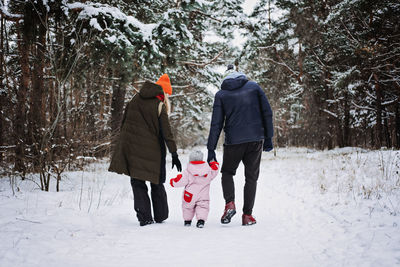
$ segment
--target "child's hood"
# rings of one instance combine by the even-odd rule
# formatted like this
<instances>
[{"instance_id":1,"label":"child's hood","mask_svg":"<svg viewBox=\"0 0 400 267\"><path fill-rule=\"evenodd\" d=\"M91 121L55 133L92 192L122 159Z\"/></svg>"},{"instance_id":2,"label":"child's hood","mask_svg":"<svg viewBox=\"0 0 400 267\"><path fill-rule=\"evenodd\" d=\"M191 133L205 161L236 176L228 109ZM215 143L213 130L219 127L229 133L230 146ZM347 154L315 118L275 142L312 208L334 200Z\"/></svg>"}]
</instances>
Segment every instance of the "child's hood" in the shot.
<instances>
[{"instance_id":1,"label":"child's hood","mask_svg":"<svg viewBox=\"0 0 400 267\"><path fill-rule=\"evenodd\" d=\"M194 176L206 176L208 173L210 169L209 164L203 161L190 161L187 168L188 172Z\"/></svg>"}]
</instances>

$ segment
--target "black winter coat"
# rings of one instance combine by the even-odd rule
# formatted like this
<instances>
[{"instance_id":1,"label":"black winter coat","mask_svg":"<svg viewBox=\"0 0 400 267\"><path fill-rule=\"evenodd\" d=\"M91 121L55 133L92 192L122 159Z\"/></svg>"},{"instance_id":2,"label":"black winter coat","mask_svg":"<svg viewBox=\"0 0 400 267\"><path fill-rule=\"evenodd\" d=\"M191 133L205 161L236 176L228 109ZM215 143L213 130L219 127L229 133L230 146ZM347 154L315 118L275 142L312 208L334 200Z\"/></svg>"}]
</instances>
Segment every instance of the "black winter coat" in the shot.
<instances>
[{"instance_id":1,"label":"black winter coat","mask_svg":"<svg viewBox=\"0 0 400 267\"><path fill-rule=\"evenodd\" d=\"M257 141L267 138L271 138L273 135L272 111L266 95L256 82L249 81L245 75L241 73L235 72L225 78L221 86L221 90L216 93L214 101L211 125L210 130L207 147L210 150L215 150L222 128L224 128L225 136L225 145L239 144L248 142Z\"/></svg>"},{"instance_id":2,"label":"black winter coat","mask_svg":"<svg viewBox=\"0 0 400 267\"><path fill-rule=\"evenodd\" d=\"M119 137L110 164L109 171L127 175L140 180L149 181L155 184L163 183L165 180L165 156L166 152L165 143L172 154L178 150L177 149L171 129L168 116L165 105L162 105L162 109L160 114L158 114L158 109L160 101L156 96L163 93L162 87L152 82L145 82L141 90L128 104L126 108Z\"/></svg>"}]
</instances>

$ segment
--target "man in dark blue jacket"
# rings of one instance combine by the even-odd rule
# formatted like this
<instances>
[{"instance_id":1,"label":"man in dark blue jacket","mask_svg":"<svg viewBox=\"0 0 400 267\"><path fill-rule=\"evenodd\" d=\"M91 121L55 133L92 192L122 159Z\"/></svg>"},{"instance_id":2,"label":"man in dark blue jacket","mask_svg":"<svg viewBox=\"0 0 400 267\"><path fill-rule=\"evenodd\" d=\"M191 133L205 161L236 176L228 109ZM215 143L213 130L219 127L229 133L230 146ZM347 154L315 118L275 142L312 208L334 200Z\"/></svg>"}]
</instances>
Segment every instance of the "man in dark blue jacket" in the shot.
<instances>
[{"instance_id":1,"label":"man in dark blue jacket","mask_svg":"<svg viewBox=\"0 0 400 267\"><path fill-rule=\"evenodd\" d=\"M229 65L227 70L228 74L224 79L221 86L221 90L216 93L213 107L213 111L210 132L207 145L208 151L208 162L216 160L215 151L222 128L224 128L225 135L225 139L223 155L223 162L221 170L222 174L222 184L223 192L226 203L224 213L221 219L221 223L225 224L230 223L231 219L236 212L234 201L235 199L235 193L233 177L236 173L239 163L243 162L245 170L244 202L242 220L242 225L249 225L257 223L252 215L252 211L254 204L258 177L262 151L271 151L273 147L271 139L273 135L272 110L265 94L257 83L249 80L244 74L233 70L233 66Z\"/></svg>"}]
</instances>

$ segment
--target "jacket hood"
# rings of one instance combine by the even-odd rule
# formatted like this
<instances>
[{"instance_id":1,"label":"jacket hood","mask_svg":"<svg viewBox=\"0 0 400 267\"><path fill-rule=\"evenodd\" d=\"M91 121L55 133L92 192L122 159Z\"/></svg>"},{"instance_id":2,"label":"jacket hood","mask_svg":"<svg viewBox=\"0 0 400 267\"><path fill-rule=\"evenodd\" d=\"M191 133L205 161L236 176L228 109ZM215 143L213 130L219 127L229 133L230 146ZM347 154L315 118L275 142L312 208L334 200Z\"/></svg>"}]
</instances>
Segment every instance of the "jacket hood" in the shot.
<instances>
[{"instance_id":1,"label":"jacket hood","mask_svg":"<svg viewBox=\"0 0 400 267\"><path fill-rule=\"evenodd\" d=\"M209 164L203 161L199 161L197 162L190 162L187 167L187 171L194 176L203 176L207 175L210 169Z\"/></svg>"},{"instance_id":2,"label":"jacket hood","mask_svg":"<svg viewBox=\"0 0 400 267\"><path fill-rule=\"evenodd\" d=\"M231 90L229 91L235 90L242 87L248 80L245 74L244 73L233 71L235 72L230 72L224 79L221 85L221 89L224 90Z\"/></svg>"},{"instance_id":3,"label":"jacket hood","mask_svg":"<svg viewBox=\"0 0 400 267\"><path fill-rule=\"evenodd\" d=\"M158 95L163 94L163 89L161 86L151 82L147 81L143 84L143 85L139 93L139 95L143 98L153 98L157 96Z\"/></svg>"}]
</instances>

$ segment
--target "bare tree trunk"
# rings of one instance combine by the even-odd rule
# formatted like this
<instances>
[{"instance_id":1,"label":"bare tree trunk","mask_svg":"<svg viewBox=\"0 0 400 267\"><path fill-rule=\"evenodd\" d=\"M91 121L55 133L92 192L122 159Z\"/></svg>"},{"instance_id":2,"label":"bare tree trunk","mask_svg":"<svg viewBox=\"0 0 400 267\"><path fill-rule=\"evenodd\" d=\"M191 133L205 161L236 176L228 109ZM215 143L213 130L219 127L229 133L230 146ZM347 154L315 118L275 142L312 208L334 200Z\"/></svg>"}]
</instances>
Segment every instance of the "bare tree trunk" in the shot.
<instances>
[{"instance_id":1,"label":"bare tree trunk","mask_svg":"<svg viewBox=\"0 0 400 267\"><path fill-rule=\"evenodd\" d=\"M272 26L271 19L271 0L268 0L268 26L270 31L271 29L271 24Z\"/></svg>"},{"instance_id":2,"label":"bare tree trunk","mask_svg":"<svg viewBox=\"0 0 400 267\"><path fill-rule=\"evenodd\" d=\"M377 116L376 123L376 132L377 130L376 137L376 148L380 148L381 147L383 142L382 119L382 95L381 88L380 88L378 76L374 73L375 84L376 94L376 111L377 109L376 118Z\"/></svg>"},{"instance_id":3,"label":"bare tree trunk","mask_svg":"<svg viewBox=\"0 0 400 267\"><path fill-rule=\"evenodd\" d=\"M338 118L334 118L331 114L325 113L325 118L322 118L325 124L326 133L323 134L330 136L329 137L327 145L328 149L333 149L335 145L335 134L334 136L335 128L335 123ZM328 80L330 80L331 75L329 71L324 67L324 77L323 75L324 82L324 86L326 94L326 99L333 99L333 92L330 87L328 83ZM326 101L322 104L327 106L326 107L328 111L329 110L327 102Z\"/></svg>"},{"instance_id":4,"label":"bare tree trunk","mask_svg":"<svg viewBox=\"0 0 400 267\"><path fill-rule=\"evenodd\" d=\"M303 60L302 45L300 41L299 40L298 56L299 75L298 76L300 81L301 81L303 74Z\"/></svg>"},{"instance_id":5,"label":"bare tree trunk","mask_svg":"<svg viewBox=\"0 0 400 267\"><path fill-rule=\"evenodd\" d=\"M396 149L400 149L400 103L398 100L395 106L395 114L396 120L395 118L396 124Z\"/></svg>"},{"instance_id":6,"label":"bare tree trunk","mask_svg":"<svg viewBox=\"0 0 400 267\"><path fill-rule=\"evenodd\" d=\"M36 14L35 23L37 24L38 32L37 41L35 42L34 49L34 60L32 80L32 86L31 103L29 121L30 132L33 143L32 151L34 159L33 163L36 168L39 164L39 157L43 144L41 144L42 134L42 128L44 127L45 115L45 104L44 97L45 93L44 78L45 52L46 46L46 28L43 24L45 21L45 16L40 14ZM40 8L37 12L44 12ZM36 36L34 36L35 40Z\"/></svg>"},{"instance_id":7,"label":"bare tree trunk","mask_svg":"<svg viewBox=\"0 0 400 267\"><path fill-rule=\"evenodd\" d=\"M88 81L87 84L87 88L86 93L87 91L86 106L87 111L86 120L86 124L85 126L88 137L87 136L87 141L93 141L94 132L96 131L95 126L95 118L94 102L93 104L94 99L94 95L95 93L93 89L94 86L93 83Z\"/></svg>"},{"instance_id":8,"label":"bare tree trunk","mask_svg":"<svg viewBox=\"0 0 400 267\"><path fill-rule=\"evenodd\" d=\"M384 119L383 117L384 125L384 130L386 146L387 148L391 148L392 146L392 141L391 139L389 126L388 119L389 114L388 113L384 107Z\"/></svg>"},{"instance_id":9,"label":"bare tree trunk","mask_svg":"<svg viewBox=\"0 0 400 267\"><path fill-rule=\"evenodd\" d=\"M3 109L5 110L4 108L6 103L5 99L6 95L6 91L7 89L3 83L5 70L4 69L4 61L5 63L4 56L4 21L3 16L1 13L0 30L0 146L3 146L5 142L4 143L4 138L5 134L4 133L5 129L4 126L4 122ZM0 161L3 161L3 154L4 153L0 152Z\"/></svg>"},{"instance_id":10,"label":"bare tree trunk","mask_svg":"<svg viewBox=\"0 0 400 267\"><path fill-rule=\"evenodd\" d=\"M345 100L344 107L344 116L343 135L343 145L346 146L350 146L350 117L349 98L348 100L349 96L347 92L346 92L344 96L344 102Z\"/></svg>"},{"instance_id":11,"label":"bare tree trunk","mask_svg":"<svg viewBox=\"0 0 400 267\"><path fill-rule=\"evenodd\" d=\"M124 107L124 103L126 91L125 85L123 84L122 80L118 80L113 88L111 107L111 130L113 135L117 133L120 127L121 122L122 120Z\"/></svg>"},{"instance_id":12,"label":"bare tree trunk","mask_svg":"<svg viewBox=\"0 0 400 267\"><path fill-rule=\"evenodd\" d=\"M343 129L342 127L340 118L338 118L337 121L337 132L336 130L337 143L339 147L344 147L343 133Z\"/></svg>"},{"instance_id":13,"label":"bare tree trunk","mask_svg":"<svg viewBox=\"0 0 400 267\"><path fill-rule=\"evenodd\" d=\"M20 172L25 173L25 165L24 161L25 157L25 141L24 143L25 135L26 111L26 106L25 106L29 84L29 77L30 73L29 62L29 52L30 50L28 37L27 37L19 23L17 23L18 45L20 60L21 72L20 76L19 87L17 91L17 100L15 121L14 125L15 139L15 169ZM24 24L30 22L24 21Z\"/></svg>"}]
</instances>

